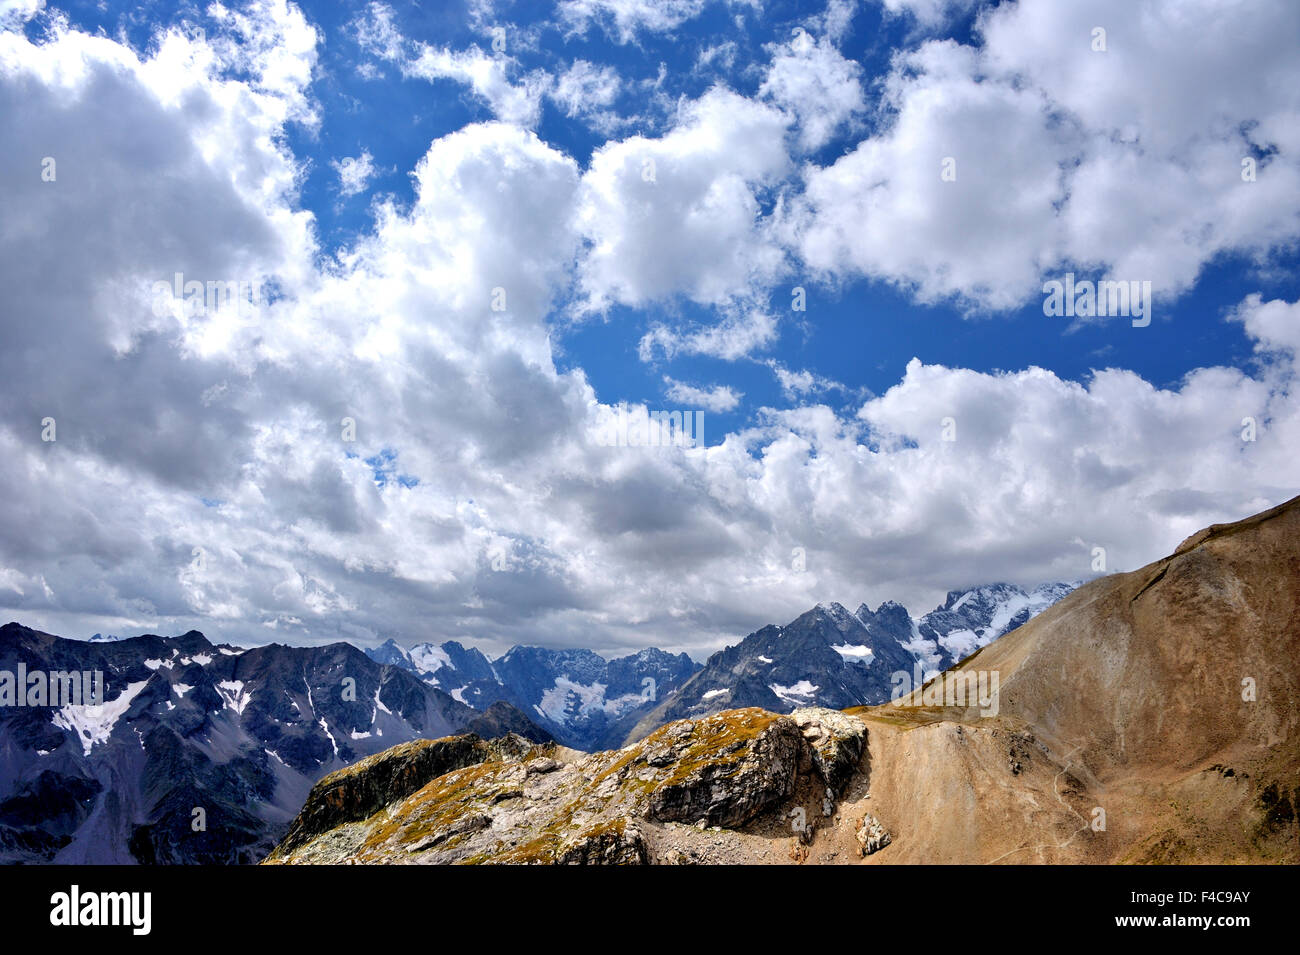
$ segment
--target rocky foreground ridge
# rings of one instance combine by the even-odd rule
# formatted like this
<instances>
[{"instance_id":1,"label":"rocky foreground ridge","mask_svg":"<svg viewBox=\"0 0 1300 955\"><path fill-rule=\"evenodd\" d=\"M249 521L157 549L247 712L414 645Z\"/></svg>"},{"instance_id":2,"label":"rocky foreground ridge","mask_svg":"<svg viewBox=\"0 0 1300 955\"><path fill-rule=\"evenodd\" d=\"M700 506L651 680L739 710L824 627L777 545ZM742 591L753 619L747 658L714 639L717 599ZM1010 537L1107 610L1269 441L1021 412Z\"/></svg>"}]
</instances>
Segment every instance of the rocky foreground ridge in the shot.
<instances>
[{"instance_id":1,"label":"rocky foreground ridge","mask_svg":"<svg viewBox=\"0 0 1300 955\"><path fill-rule=\"evenodd\" d=\"M268 863L1139 863L1300 862L1300 668L1300 502L1299 498L1247 520L1201 530L1161 562L1089 583L1007 636L976 652L924 689L893 703L851 709L799 708L785 716L751 707L677 721L620 750L589 754L510 736L487 742L471 734L404 744L322 778ZM976 686L996 674L997 701L946 697L936 692L959 676Z\"/></svg>"},{"instance_id":2,"label":"rocky foreground ridge","mask_svg":"<svg viewBox=\"0 0 1300 955\"><path fill-rule=\"evenodd\" d=\"M267 862L383 862L620 863L723 861L738 830L754 830L758 842L813 828L856 771L867 742L864 721L834 710L808 708L783 716L752 708L672 724L626 749L586 755L552 744L536 745L514 735L488 742L471 735L406 744L328 776L315 788L294 825ZM804 804L805 827L792 809L789 823L773 817L777 808Z\"/></svg>"}]
</instances>

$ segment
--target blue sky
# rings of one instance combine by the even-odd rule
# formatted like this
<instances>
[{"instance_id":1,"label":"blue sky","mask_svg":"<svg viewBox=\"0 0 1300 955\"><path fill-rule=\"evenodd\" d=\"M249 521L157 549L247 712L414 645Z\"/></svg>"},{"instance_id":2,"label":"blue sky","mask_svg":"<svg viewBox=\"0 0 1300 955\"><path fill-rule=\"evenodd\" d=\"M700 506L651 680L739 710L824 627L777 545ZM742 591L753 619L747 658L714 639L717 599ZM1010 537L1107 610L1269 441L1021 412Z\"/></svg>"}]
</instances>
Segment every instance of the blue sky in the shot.
<instances>
[{"instance_id":1,"label":"blue sky","mask_svg":"<svg viewBox=\"0 0 1300 955\"><path fill-rule=\"evenodd\" d=\"M20 516L0 530L0 592L15 618L62 632L200 628L237 641L477 639L489 650L524 641L621 651L653 643L699 654L819 601L902 600L919 616L949 590L1002 578L1025 585L1091 576L1094 547L1108 551L1108 573L1151 561L1200 525L1242 516L1296 493L1294 377L1300 189L1295 9L1264 2L1246 18L1208 1L1178 16L1160 1L1079 6L951 0L783 3L742 0L378 3L91 4L6 0L0 7L0 133L22 146L2 175L16 228L4 239L13 303L4 323L11 387L3 435L16 467L6 490L51 529L42 548ZM259 320L239 325L223 311L146 315L135 291L178 272L202 280L248 278L263 291ZM1153 322L1046 316L1042 284L1065 275L1152 283ZM596 449L590 440L621 405L704 411L706 449ZM54 183L24 174L47 156L64 157ZM42 441L31 422L58 417L60 441ZM498 287L512 304L500 315L482 307ZM187 560L195 546L213 554L200 575ZM356 439L337 437L343 415L357 422ZM937 437L951 417L957 441Z\"/></svg>"}]
</instances>

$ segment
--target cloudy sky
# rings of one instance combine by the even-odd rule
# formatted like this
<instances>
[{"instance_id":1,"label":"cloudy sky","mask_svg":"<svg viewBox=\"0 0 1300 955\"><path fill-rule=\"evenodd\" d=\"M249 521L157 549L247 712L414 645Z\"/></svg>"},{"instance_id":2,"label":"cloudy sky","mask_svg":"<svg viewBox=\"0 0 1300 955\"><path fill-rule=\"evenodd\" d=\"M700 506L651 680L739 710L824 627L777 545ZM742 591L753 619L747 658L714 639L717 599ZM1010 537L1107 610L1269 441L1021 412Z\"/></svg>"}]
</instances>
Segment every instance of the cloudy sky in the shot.
<instances>
[{"instance_id":1,"label":"cloudy sky","mask_svg":"<svg viewBox=\"0 0 1300 955\"><path fill-rule=\"evenodd\" d=\"M1001 579L1024 585L1091 577L1101 547L1107 572L1140 567L1206 524L1243 517L1300 491L1300 251L1300 6L1293 2L977 2L970 0L619 0L136 4L0 1L0 613L64 636L196 629L239 643L462 639L495 654L518 642L622 653L651 644L700 655L819 602L903 601L918 616L952 590ZM1044 284L1065 278L1151 283L1151 318L1046 315ZM703 414L699 446L610 446L610 420L644 410ZM246 283L251 305L185 292L186 283Z\"/></svg>"}]
</instances>

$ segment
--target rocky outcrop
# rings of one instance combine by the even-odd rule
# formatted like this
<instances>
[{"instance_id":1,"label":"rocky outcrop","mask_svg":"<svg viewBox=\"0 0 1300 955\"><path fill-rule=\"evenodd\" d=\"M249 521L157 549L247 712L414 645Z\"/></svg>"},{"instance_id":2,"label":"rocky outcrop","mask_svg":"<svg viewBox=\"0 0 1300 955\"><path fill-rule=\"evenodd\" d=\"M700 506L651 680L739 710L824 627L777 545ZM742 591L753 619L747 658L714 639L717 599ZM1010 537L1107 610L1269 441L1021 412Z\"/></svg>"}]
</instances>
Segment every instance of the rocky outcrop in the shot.
<instances>
[{"instance_id":1,"label":"rocky outcrop","mask_svg":"<svg viewBox=\"0 0 1300 955\"><path fill-rule=\"evenodd\" d=\"M792 794L802 742L798 727L790 720L747 715L733 719L709 719L671 724L653 736L649 746L626 770L628 780L653 780L647 811L649 818L665 822L694 822L702 819L706 825L742 826L773 804ZM750 737L745 735L757 721L766 723Z\"/></svg>"},{"instance_id":2,"label":"rocky outcrop","mask_svg":"<svg viewBox=\"0 0 1300 955\"><path fill-rule=\"evenodd\" d=\"M616 865L645 864L648 860L647 848L639 828L623 820L617 820L611 823L595 827L580 834L562 847L557 854L556 863L564 865Z\"/></svg>"},{"instance_id":3,"label":"rocky outcrop","mask_svg":"<svg viewBox=\"0 0 1300 955\"><path fill-rule=\"evenodd\" d=\"M395 801L403 799L433 780L454 770L504 756L522 756L532 745L521 737L511 735L488 743L472 733L435 740L419 740L397 746L328 775L313 787L304 806L275 852L285 853L342 824L364 820Z\"/></svg>"},{"instance_id":4,"label":"rocky outcrop","mask_svg":"<svg viewBox=\"0 0 1300 955\"><path fill-rule=\"evenodd\" d=\"M839 711L817 707L795 709L790 715L810 749L810 754L814 767L833 793L838 793L856 769L866 747L867 739L867 725L859 718Z\"/></svg>"},{"instance_id":5,"label":"rocky outcrop","mask_svg":"<svg viewBox=\"0 0 1300 955\"><path fill-rule=\"evenodd\" d=\"M861 820L855 833L855 837L861 848L861 856L871 855L890 844L892 837L875 817L868 813Z\"/></svg>"},{"instance_id":6,"label":"rocky outcrop","mask_svg":"<svg viewBox=\"0 0 1300 955\"><path fill-rule=\"evenodd\" d=\"M515 707L504 702L499 701L491 704L483 713L469 721L464 730L485 739L497 738L508 735L515 735L536 743L545 743L553 740L552 735L538 726Z\"/></svg>"},{"instance_id":7,"label":"rocky outcrop","mask_svg":"<svg viewBox=\"0 0 1300 955\"><path fill-rule=\"evenodd\" d=\"M786 832L786 808L809 793L812 812L818 812L825 793L840 790L864 750L867 730L864 721L832 711L807 710L797 719L748 708L671 724L624 750L588 755L554 746L532 746L517 736L488 743L470 735L408 744L325 778L312 792L289 834L266 861L273 863L322 862L442 862L596 864L631 864L663 860L676 847L665 845L665 834L720 832L774 824Z\"/></svg>"}]
</instances>

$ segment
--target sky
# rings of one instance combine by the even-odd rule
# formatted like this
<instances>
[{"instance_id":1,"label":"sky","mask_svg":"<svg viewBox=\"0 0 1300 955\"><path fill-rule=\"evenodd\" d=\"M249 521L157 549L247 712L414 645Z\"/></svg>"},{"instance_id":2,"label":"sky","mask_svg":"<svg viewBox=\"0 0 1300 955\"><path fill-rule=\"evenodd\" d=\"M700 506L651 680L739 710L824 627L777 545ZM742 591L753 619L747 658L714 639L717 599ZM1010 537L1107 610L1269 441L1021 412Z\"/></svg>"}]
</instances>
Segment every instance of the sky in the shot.
<instances>
[{"instance_id":1,"label":"sky","mask_svg":"<svg viewBox=\"0 0 1300 955\"><path fill-rule=\"evenodd\" d=\"M60 635L202 632L239 644L461 640L495 656L517 643L627 653L651 645L701 656L821 602L902 602L918 617L954 590L1002 580L1024 586L1130 570L1165 555L1196 529L1263 510L1300 493L1300 280L1300 4L1277 2L975 2L971 0L641 0L132 4L0 0L0 518L0 615ZM1131 306L1099 315L1075 289L1122 282ZM639 428L650 414L684 415L686 436ZM1051 306L1053 282L1072 289L1069 311Z\"/></svg>"}]
</instances>

